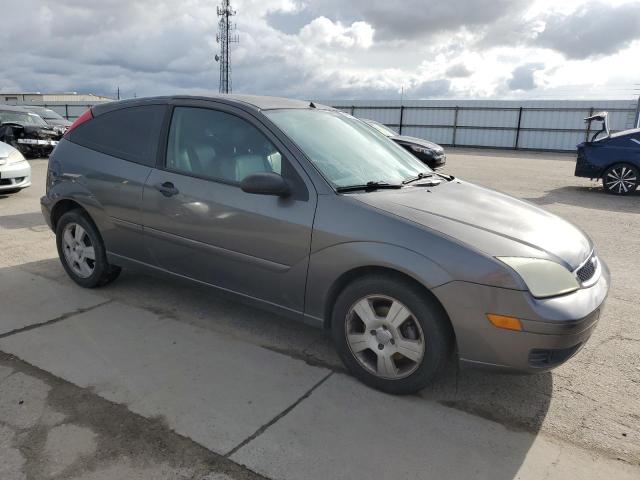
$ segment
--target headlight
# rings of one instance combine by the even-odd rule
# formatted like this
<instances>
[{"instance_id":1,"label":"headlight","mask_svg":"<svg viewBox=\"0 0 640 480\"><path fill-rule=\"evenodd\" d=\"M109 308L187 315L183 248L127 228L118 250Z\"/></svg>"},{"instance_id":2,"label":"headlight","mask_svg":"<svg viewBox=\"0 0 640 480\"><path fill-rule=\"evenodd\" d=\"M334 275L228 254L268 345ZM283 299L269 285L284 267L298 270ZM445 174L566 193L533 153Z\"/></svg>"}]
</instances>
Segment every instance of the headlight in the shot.
<instances>
[{"instance_id":1,"label":"headlight","mask_svg":"<svg viewBox=\"0 0 640 480\"><path fill-rule=\"evenodd\" d=\"M496 257L517 272L527 286L532 295L538 298L542 298L560 295L572 292L578 289L579 285L576 279L572 273L560 264L549 260L533 258L515 257Z\"/></svg>"},{"instance_id":2,"label":"headlight","mask_svg":"<svg viewBox=\"0 0 640 480\"><path fill-rule=\"evenodd\" d=\"M21 162L26 160L25 159L24 157L19 151L15 150L11 152L7 158L6 164L13 164Z\"/></svg>"},{"instance_id":3,"label":"headlight","mask_svg":"<svg viewBox=\"0 0 640 480\"><path fill-rule=\"evenodd\" d=\"M433 150L428 148L415 145L411 145L410 147L412 150L413 151L417 153L428 154L433 154L434 152Z\"/></svg>"}]
</instances>

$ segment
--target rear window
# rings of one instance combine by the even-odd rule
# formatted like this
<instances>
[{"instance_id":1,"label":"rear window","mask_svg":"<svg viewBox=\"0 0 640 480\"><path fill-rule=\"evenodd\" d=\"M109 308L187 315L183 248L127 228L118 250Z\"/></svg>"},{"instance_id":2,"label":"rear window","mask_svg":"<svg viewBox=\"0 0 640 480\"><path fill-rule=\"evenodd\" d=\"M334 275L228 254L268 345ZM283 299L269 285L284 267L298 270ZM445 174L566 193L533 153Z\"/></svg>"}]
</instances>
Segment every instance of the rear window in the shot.
<instances>
[{"instance_id":1,"label":"rear window","mask_svg":"<svg viewBox=\"0 0 640 480\"><path fill-rule=\"evenodd\" d=\"M67 139L73 142L91 149L126 160L154 167L155 163L160 131L166 107L162 105L148 105L120 109L100 115L89 121L84 123L71 132Z\"/></svg>"}]
</instances>

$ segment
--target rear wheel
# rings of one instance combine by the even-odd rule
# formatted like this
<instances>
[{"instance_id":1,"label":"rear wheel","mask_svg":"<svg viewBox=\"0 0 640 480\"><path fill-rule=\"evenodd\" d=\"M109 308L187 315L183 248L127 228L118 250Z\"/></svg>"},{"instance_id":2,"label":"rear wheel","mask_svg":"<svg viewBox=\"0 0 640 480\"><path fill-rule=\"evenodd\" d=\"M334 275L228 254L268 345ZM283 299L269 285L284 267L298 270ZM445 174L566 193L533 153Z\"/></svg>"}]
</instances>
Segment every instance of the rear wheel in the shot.
<instances>
[{"instance_id":1,"label":"rear wheel","mask_svg":"<svg viewBox=\"0 0 640 480\"><path fill-rule=\"evenodd\" d=\"M335 346L347 368L364 383L388 393L403 394L413 393L425 387L442 371L452 351L451 328L445 313L437 302L425 292L412 283L403 279L376 275L359 279L348 285L337 298L333 313L332 330Z\"/></svg>"},{"instance_id":2,"label":"rear wheel","mask_svg":"<svg viewBox=\"0 0 640 480\"><path fill-rule=\"evenodd\" d=\"M116 279L120 272L120 268L108 263L103 241L96 227L80 210L73 210L64 214L59 220L56 227L56 242L60 259L68 275L78 284L86 288L93 288L105 285Z\"/></svg>"},{"instance_id":3,"label":"rear wheel","mask_svg":"<svg viewBox=\"0 0 640 480\"><path fill-rule=\"evenodd\" d=\"M626 195L635 191L639 184L640 174L637 168L629 164L617 164L608 168L604 173L602 177L603 187L607 192L618 195Z\"/></svg>"}]
</instances>

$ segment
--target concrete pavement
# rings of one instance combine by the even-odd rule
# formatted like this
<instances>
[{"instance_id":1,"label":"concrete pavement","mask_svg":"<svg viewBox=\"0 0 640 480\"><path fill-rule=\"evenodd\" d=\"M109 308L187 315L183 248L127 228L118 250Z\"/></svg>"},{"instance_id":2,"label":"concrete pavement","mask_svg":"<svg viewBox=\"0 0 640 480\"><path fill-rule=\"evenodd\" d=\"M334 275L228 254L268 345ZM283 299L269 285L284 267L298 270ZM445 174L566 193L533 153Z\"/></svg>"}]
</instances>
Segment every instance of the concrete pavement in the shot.
<instances>
[{"instance_id":1,"label":"concrete pavement","mask_svg":"<svg viewBox=\"0 0 640 480\"><path fill-rule=\"evenodd\" d=\"M535 376L498 375L452 368L449 376L418 396L393 397L370 390L344 374L328 340L322 333L236 303L203 288L126 272L111 287L89 292L76 287L66 277L55 256L53 238L37 215L38 186L12 197L0 199L0 303L0 351L18 357L0 356L0 478L249 478L411 478L637 478L640 474L640 405L639 310L638 259L629 254L640 247L639 212L632 207L640 198L617 199L589 190L588 182L571 177L568 158L462 152L450 156L450 172L534 200L578 223L592 235L614 272L614 289L594 339L571 362L552 373ZM130 456L125 450L140 441L128 424L156 435ZM44 163L33 163L36 186L43 177ZM86 415L73 413L78 397Z\"/></svg>"}]
</instances>

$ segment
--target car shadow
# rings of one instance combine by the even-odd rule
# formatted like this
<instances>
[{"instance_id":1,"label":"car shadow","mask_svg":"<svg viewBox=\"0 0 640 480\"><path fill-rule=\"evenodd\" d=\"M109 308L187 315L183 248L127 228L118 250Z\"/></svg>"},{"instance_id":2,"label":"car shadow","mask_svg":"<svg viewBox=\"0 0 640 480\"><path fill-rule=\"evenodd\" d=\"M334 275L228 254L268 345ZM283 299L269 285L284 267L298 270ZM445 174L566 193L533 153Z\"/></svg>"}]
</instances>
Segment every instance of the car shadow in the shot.
<instances>
[{"instance_id":1,"label":"car shadow","mask_svg":"<svg viewBox=\"0 0 640 480\"><path fill-rule=\"evenodd\" d=\"M538 197L523 198L523 199L542 206L556 204L562 204L606 211L626 213L640 213L640 189L626 196L618 196L610 194L604 191L600 185L588 186L573 186L565 186L550 190L546 192L542 196Z\"/></svg>"},{"instance_id":2,"label":"car shadow","mask_svg":"<svg viewBox=\"0 0 640 480\"><path fill-rule=\"evenodd\" d=\"M575 162L576 155L575 152L562 152L546 151L524 150L503 149L470 147L445 147L447 155L453 155L479 157L504 158L521 158L529 161L536 160L558 160Z\"/></svg>"},{"instance_id":3,"label":"car shadow","mask_svg":"<svg viewBox=\"0 0 640 480\"><path fill-rule=\"evenodd\" d=\"M41 212L30 212L28 213L10 215L4 215L0 216L0 227L7 229L36 228L34 227L47 227L46 223Z\"/></svg>"},{"instance_id":4,"label":"car shadow","mask_svg":"<svg viewBox=\"0 0 640 480\"><path fill-rule=\"evenodd\" d=\"M398 412L405 409L426 414L433 424L424 431L412 432L410 419L404 427L411 431L410 437L419 440L425 449L421 462L437 471L451 467L451 475L439 478L491 478L495 480L515 479L546 417L553 391L553 377L551 373L532 375L501 374L472 369L459 369L456 361L450 361L444 375L418 394L403 397L383 396L373 391L369 394L373 403L381 402ZM228 334L241 340L338 373L345 373L341 363L331 344L330 335L318 329L248 306L214 290L182 280L151 276L126 269L117 281L94 292L114 300L151 311L159 316ZM55 258L20 265L20 269L68 286L75 286L64 272L59 261ZM442 456L436 455L426 446L438 441L438 435L446 435L450 445L452 437L457 447ZM376 426L381 432L398 426L384 425L388 419L375 417ZM364 428L357 420L351 427L344 424L344 428ZM365 403L361 415L368 416ZM478 417L496 422L488 424ZM464 449L475 449L467 455ZM450 409L470 415L460 415ZM370 448L378 448L375 441ZM478 459L486 453L487 459Z\"/></svg>"}]
</instances>

